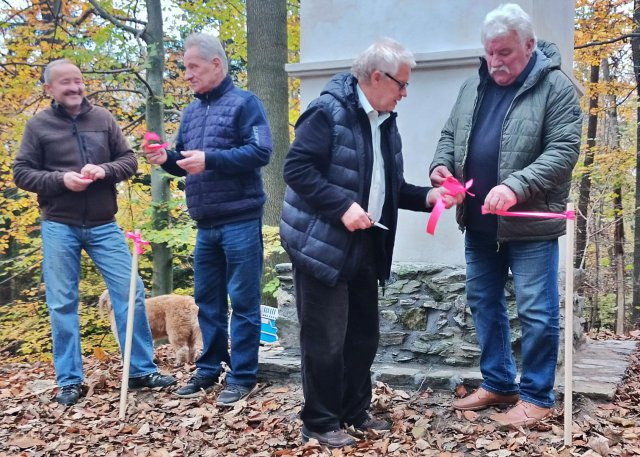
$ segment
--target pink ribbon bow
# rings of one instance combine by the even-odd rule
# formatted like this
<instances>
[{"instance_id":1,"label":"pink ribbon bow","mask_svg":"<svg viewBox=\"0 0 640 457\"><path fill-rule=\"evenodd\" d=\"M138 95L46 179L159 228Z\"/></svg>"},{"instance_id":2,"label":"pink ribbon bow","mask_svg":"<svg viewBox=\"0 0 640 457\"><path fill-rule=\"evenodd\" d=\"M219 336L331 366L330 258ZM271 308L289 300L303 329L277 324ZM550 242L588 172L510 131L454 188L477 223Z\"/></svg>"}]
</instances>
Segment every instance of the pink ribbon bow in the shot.
<instances>
[{"instance_id":1,"label":"pink ribbon bow","mask_svg":"<svg viewBox=\"0 0 640 457\"><path fill-rule=\"evenodd\" d=\"M161 143L161 139L157 133L153 132L146 132L143 139L142 145L148 149L155 150L164 148L168 147L168 142Z\"/></svg>"},{"instance_id":2,"label":"pink ribbon bow","mask_svg":"<svg viewBox=\"0 0 640 457\"><path fill-rule=\"evenodd\" d=\"M468 194L472 196L476 196L468 190L473 185L473 179L471 179L464 184L460 183L455 177L450 176L445 179L442 185L447 191L447 195L450 195L454 197L460 194ZM434 235L436 226L441 215L445 208L445 204L443 196L441 196L432 209L428 222L426 231L431 235Z\"/></svg>"},{"instance_id":3,"label":"pink ribbon bow","mask_svg":"<svg viewBox=\"0 0 640 457\"><path fill-rule=\"evenodd\" d=\"M541 212L524 212L512 211L514 212L499 210L494 213L490 213L483 207L481 208L482 214L493 214L502 216L515 217L530 217L537 218L560 219L564 219L575 220L575 211L565 211L561 213Z\"/></svg>"},{"instance_id":4,"label":"pink ribbon bow","mask_svg":"<svg viewBox=\"0 0 640 457\"><path fill-rule=\"evenodd\" d=\"M127 231L126 236L126 237L131 239L135 242L134 243L137 254L142 254L144 251L143 245L149 245L149 242L143 239L140 233L128 232Z\"/></svg>"}]
</instances>

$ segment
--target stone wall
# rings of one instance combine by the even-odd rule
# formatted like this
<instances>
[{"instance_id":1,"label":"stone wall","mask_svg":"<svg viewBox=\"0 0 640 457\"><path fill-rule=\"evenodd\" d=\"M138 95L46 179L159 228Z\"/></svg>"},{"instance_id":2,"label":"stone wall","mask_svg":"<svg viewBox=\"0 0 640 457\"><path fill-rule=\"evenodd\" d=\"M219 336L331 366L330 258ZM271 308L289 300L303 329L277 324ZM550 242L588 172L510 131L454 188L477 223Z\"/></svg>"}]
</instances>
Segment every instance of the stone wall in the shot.
<instances>
[{"instance_id":1,"label":"stone wall","mask_svg":"<svg viewBox=\"0 0 640 457\"><path fill-rule=\"evenodd\" d=\"M480 350L477 342L471 314L465 303L465 267L436 264L394 264L391 279L384 290L379 290L380 327L381 335L376 363L422 364L435 368L470 367L479 367ZM276 267L280 281L280 288L277 295L279 313L276 323L280 345L287 351L293 353L299 353L299 330L295 305L291 264L281 264ZM511 280L508 281L506 291L511 327L512 348L518 357L521 332L517 316ZM578 342L581 334L580 323L580 310L576 309L574 325L574 341Z\"/></svg>"}]
</instances>

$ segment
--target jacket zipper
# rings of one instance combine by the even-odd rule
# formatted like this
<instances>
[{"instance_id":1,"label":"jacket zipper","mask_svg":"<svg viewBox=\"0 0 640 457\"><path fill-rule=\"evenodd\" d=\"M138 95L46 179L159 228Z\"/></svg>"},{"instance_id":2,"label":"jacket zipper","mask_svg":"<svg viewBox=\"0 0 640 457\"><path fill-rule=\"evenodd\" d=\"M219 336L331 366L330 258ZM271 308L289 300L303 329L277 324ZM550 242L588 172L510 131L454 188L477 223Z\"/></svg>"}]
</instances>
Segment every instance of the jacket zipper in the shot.
<instances>
[{"instance_id":1,"label":"jacket zipper","mask_svg":"<svg viewBox=\"0 0 640 457\"><path fill-rule=\"evenodd\" d=\"M88 158L84 144L78 130L77 123L77 117L72 119L72 130L73 134L76 138L78 144L81 161L81 169L85 165L89 163ZM83 192L84 206L82 221L82 227L86 227L87 213L87 208L88 206L86 192Z\"/></svg>"},{"instance_id":2,"label":"jacket zipper","mask_svg":"<svg viewBox=\"0 0 640 457\"><path fill-rule=\"evenodd\" d=\"M207 121L210 104L209 98L207 96L207 105L203 122L202 130L202 134L201 149L203 152L205 149L205 132Z\"/></svg>"},{"instance_id":3,"label":"jacket zipper","mask_svg":"<svg viewBox=\"0 0 640 457\"><path fill-rule=\"evenodd\" d=\"M498 177L498 181L500 181L500 167L501 163L502 147L503 143L502 139L504 135L506 119L508 118L517 99L521 97L524 93L528 91L535 86L540 79L542 74L545 70L541 70L534 76L535 80L531 80L531 84L526 86L527 80L523 83L523 85L520 89L515 95L511 102L503 120L500 133L501 133L500 137L497 175ZM498 241L498 249L499 251L500 232L500 228L503 218L497 215L497 230L496 237Z\"/></svg>"},{"instance_id":4,"label":"jacket zipper","mask_svg":"<svg viewBox=\"0 0 640 457\"><path fill-rule=\"evenodd\" d=\"M464 154L462 159L460 172L462 179L462 183L466 182L466 173L465 175L466 162L468 155L470 139L471 135L477 116L477 111L480 104L481 100L484 95L485 89L483 89L481 93L476 98L473 109L473 114L470 127L467 133L465 141L465 147ZM462 206L462 220L464 221L466 218L467 207L463 201ZM480 82L479 86L484 84ZM462 229L464 232L464 227Z\"/></svg>"}]
</instances>

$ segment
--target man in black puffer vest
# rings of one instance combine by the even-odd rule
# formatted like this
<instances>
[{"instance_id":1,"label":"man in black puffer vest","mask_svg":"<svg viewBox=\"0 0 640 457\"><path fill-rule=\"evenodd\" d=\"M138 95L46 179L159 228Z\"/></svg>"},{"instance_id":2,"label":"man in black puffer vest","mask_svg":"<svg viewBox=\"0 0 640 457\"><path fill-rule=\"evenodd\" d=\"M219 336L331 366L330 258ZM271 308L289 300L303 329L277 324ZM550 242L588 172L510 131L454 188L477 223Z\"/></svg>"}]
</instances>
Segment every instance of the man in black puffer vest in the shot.
<instances>
[{"instance_id":1,"label":"man in black puffer vest","mask_svg":"<svg viewBox=\"0 0 640 457\"><path fill-rule=\"evenodd\" d=\"M263 252L261 226L263 207L266 200L260 169L268 163L272 149L271 135L264 109L259 99L252 93L235 87L228 73L227 58L218 38L205 34L193 34L185 40L185 80L190 82L197 98L184 110L174 151L146 148L145 153L150 163L162 165L163 169L176 176L186 176L186 196L189 213L198 225L194 264L195 285L194 292L203 339L203 351L196 363L197 371L186 384L175 393L183 397L194 397L214 386L222 371L221 361L232 368L226 378L226 386L217 399L218 405L228 406L249 395L256 384L261 321L260 312ZM233 311L229 327L228 295ZM231 355L228 349L228 328L231 333Z\"/></svg>"},{"instance_id":2,"label":"man in black puffer vest","mask_svg":"<svg viewBox=\"0 0 640 457\"><path fill-rule=\"evenodd\" d=\"M412 54L395 41L386 39L373 44L356 59L350 73L342 73L333 77L321 94L300 117L296 125L296 137L285 160L284 175L287 186L280 229L282 243L293 264L300 333L303 390L305 402L301 415L304 424L302 435L304 441L313 438L330 447L342 447L354 444L355 440L340 427L347 425L360 429L390 430L390 424L367 413L372 397L370 371L377 349L379 337L378 302L378 281L383 282L389 277L399 208L427 212L445 190L414 186L404 181L401 141L396 122L395 106L407 93L408 80L415 61ZM446 196L446 207L454 205L454 198Z\"/></svg>"}]
</instances>

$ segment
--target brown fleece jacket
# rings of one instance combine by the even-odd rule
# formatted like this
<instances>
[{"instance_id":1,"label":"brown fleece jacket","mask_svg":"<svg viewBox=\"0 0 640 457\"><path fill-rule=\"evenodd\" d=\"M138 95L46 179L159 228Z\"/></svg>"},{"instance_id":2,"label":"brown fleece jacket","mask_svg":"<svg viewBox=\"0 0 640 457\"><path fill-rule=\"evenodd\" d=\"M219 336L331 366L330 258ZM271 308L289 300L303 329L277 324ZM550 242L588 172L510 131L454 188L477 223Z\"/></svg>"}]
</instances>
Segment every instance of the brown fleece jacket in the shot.
<instances>
[{"instance_id":1,"label":"brown fleece jacket","mask_svg":"<svg viewBox=\"0 0 640 457\"><path fill-rule=\"evenodd\" d=\"M115 184L132 176L137 171L137 160L127 141L112 115L104 108L94 106L84 99L80 114L74 118L68 115L62 106L53 101L51 107L35 115L26 125L20 148L13 165L13 176L15 184L22 189L37 193L42 219L83 227L92 227L112 222L117 211L116 189ZM104 179L95 181L82 192L74 192L66 188L63 181L64 173L71 171L79 172L88 162L105 168L106 175Z\"/></svg>"}]
</instances>

